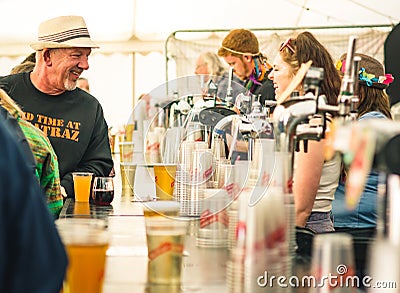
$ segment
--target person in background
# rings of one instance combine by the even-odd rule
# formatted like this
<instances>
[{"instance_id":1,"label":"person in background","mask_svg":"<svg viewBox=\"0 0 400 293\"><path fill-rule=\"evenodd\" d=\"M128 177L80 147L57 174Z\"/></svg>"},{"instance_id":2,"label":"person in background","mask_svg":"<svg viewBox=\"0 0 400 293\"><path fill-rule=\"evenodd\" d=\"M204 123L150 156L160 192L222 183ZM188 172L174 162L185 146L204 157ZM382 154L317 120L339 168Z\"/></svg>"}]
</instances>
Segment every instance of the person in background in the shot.
<instances>
[{"instance_id":1,"label":"person in background","mask_svg":"<svg viewBox=\"0 0 400 293\"><path fill-rule=\"evenodd\" d=\"M139 97L136 105L134 110L135 114L135 119L138 118L137 120L141 120L141 121L150 119L151 100L151 96L149 94L145 93L144 93L139 96Z\"/></svg>"},{"instance_id":2,"label":"person in background","mask_svg":"<svg viewBox=\"0 0 400 293\"><path fill-rule=\"evenodd\" d=\"M108 176L113 168L113 164L108 135L108 127L104 117L102 106L95 97L77 87L77 81L83 71L89 69L88 58L93 48L99 48L91 39L84 19L80 16L61 16L42 22L39 27L38 41L30 45L36 52L36 64L33 71L10 75L0 78L0 85L23 109L25 119L43 131L48 137L58 157L62 191L65 196L74 197L72 172L79 171L91 172L96 176ZM65 34L70 36L64 39Z\"/></svg>"},{"instance_id":3,"label":"person in background","mask_svg":"<svg viewBox=\"0 0 400 293\"><path fill-rule=\"evenodd\" d=\"M202 52L196 61L195 74L199 75L203 78L202 83L206 88L211 80L218 85L217 96L220 100L225 101L227 95L227 91L229 84L229 76L228 69L226 68L217 54L212 52ZM239 80L235 75L233 75L231 84L232 88L231 97L232 95L232 103L234 103L236 98L239 93L244 92L244 89ZM208 92L208 88L206 89Z\"/></svg>"},{"instance_id":4,"label":"person in background","mask_svg":"<svg viewBox=\"0 0 400 293\"><path fill-rule=\"evenodd\" d=\"M33 71L34 68L36 63L36 53L34 52L30 54L23 60L23 61L11 69L11 70L10 74L14 74L24 72L29 72Z\"/></svg>"},{"instance_id":5,"label":"person in background","mask_svg":"<svg viewBox=\"0 0 400 293\"><path fill-rule=\"evenodd\" d=\"M216 54L212 52L202 52L198 57L196 61L195 70L195 74L199 75L203 75L204 79L204 82L207 83L210 77L220 77L226 73L227 69L223 64L217 54Z\"/></svg>"},{"instance_id":6,"label":"person in background","mask_svg":"<svg viewBox=\"0 0 400 293\"><path fill-rule=\"evenodd\" d=\"M45 203L43 194L34 175L26 164L26 157L15 139L14 131L6 129L6 125L1 120L0 125L0 146L1 150L0 165L0 220L1 224L0 229L0 292L16 293L25 292L38 292L49 293L60 292L67 267L67 255L52 218L49 213Z\"/></svg>"},{"instance_id":7,"label":"person in background","mask_svg":"<svg viewBox=\"0 0 400 293\"><path fill-rule=\"evenodd\" d=\"M45 194L49 210L56 220L63 206L63 197L61 193L60 177L57 156L47 136L42 131L23 119L23 112L20 108L7 94L4 90L0 89L0 103L17 121L28 142L36 161L36 175ZM35 54L33 53L28 56L19 64L11 69L11 74L15 74L23 72L31 72L35 66Z\"/></svg>"},{"instance_id":8,"label":"person in background","mask_svg":"<svg viewBox=\"0 0 400 293\"><path fill-rule=\"evenodd\" d=\"M388 72L390 72L396 77L393 82L386 90L387 94L389 95L391 107L397 104L397 107L400 107L400 60L398 57L399 48L400 40L400 23L397 23L392 29L389 33L384 43L384 66Z\"/></svg>"},{"instance_id":9,"label":"person in background","mask_svg":"<svg viewBox=\"0 0 400 293\"><path fill-rule=\"evenodd\" d=\"M361 278L366 275L366 263L369 244L374 238L376 232L377 216L378 172L372 171L368 176L363 192L355 209L350 210L346 207L345 194L345 187L346 173L343 168L341 179L338 187L335 193L332 210L334 218L334 226L336 231L348 233L352 235L355 248L355 258L357 275ZM393 80L392 76L385 73L383 65L377 60L365 54L357 53L354 55L361 57L359 78L358 83L358 96L359 100L358 109L358 121L369 119L391 119L390 104L390 100L385 90ZM337 64L337 68L342 76L344 75L347 54L343 54L340 58Z\"/></svg>"},{"instance_id":10,"label":"person in background","mask_svg":"<svg viewBox=\"0 0 400 293\"><path fill-rule=\"evenodd\" d=\"M256 95L256 97L260 96L259 102L264 105L266 100L274 100L275 96L274 89L272 83L267 76L271 69L266 59L259 50L259 43L257 38L251 31L244 29L236 29L229 32L229 34L223 39L221 47L218 50L218 56L223 57L229 66L233 67L235 76L241 81L241 85L252 94Z\"/></svg>"},{"instance_id":11,"label":"person in background","mask_svg":"<svg viewBox=\"0 0 400 293\"><path fill-rule=\"evenodd\" d=\"M90 88L88 79L83 77L79 77L77 83L77 87L82 89L83 90L84 90L89 93L90 93Z\"/></svg>"},{"instance_id":12,"label":"person in background","mask_svg":"<svg viewBox=\"0 0 400 293\"><path fill-rule=\"evenodd\" d=\"M19 64L12 68L10 74L14 74L22 72L29 72L33 71L34 67L35 67L35 63L30 61L26 61Z\"/></svg>"},{"instance_id":13,"label":"person in background","mask_svg":"<svg viewBox=\"0 0 400 293\"><path fill-rule=\"evenodd\" d=\"M22 64L28 62L36 63L36 52L33 52L29 54L21 63Z\"/></svg>"},{"instance_id":14,"label":"person in background","mask_svg":"<svg viewBox=\"0 0 400 293\"><path fill-rule=\"evenodd\" d=\"M23 112L19 107L7 94L4 90L0 89L0 105L6 109L18 122L19 125L29 144L31 150L35 158L36 164L36 176L46 196L46 199L49 210L55 220L58 216L63 206L63 199L61 191L58 162L57 157L53 149L49 140L42 131L23 119Z\"/></svg>"},{"instance_id":15,"label":"person in background","mask_svg":"<svg viewBox=\"0 0 400 293\"><path fill-rule=\"evenodd\" d=\"M295 202L295 220L296 226L303 228L308 228L317 233L334 231L331 215L332 203L339 179L341 162L339 154L328 161L324 161L324 140L319 141L308 140L308 150L306 153L302 144L299 152L295 152L295 161L293 191ZM325 77L321 83L320 94L326 95L327 103L331 105L337 105L337 98L339 94L341 83L341 79L330 54L324 46L309 32L302 32L294 38L289 38L286 42L282 43L274 60L273 69L269 75L269 77L273 82L277 99L281 95L290 83L302 64L312 60L313 66L323 68ZM300 92L300 96L304 94L301 84L296 90ZM309 124L320 123L319 119L312 119Z\"/></svg>"}]
</instances>

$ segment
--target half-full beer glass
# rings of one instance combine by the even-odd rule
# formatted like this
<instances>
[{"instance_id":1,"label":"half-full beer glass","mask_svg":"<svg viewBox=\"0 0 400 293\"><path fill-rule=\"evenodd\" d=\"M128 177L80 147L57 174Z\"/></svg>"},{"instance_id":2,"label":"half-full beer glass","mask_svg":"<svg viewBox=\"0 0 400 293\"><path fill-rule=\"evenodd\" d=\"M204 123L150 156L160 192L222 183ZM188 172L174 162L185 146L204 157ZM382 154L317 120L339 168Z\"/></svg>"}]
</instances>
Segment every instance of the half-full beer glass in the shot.
<instances>
[{"instance_id":1,"label":"half-full beer glass","mask_svg":"<svg viewBox=\"0 0 400 293\"><path fill-rule=\"evenodd\" d=\"M156 207L150 203L146 203L144 210L146 230L146 235L148 250L148 282L151 284L167 284L172 285L181 283L182 256L184 248L184 244L187 226L187 221L180 219L176 217L179 211L179 202L176 209L176 202L169 202L165 201L160 205L156 204Z\"/></svg>"},{"instance_id":2,"label":"half-full beer glass","mask_svg":"<svg viewBox=\"0 0 400 293\"><path fill-rule=\"evenodd\" d=\"M105 221L100 219L86 218L63 218L56 221L56 225L67 252L68 258L68 266L63 286L63 293L80 293L85 292L98 293L102 292L105 271L106 253L109 243L109 235L107 230Z\"/></svg>"}]
</instances>

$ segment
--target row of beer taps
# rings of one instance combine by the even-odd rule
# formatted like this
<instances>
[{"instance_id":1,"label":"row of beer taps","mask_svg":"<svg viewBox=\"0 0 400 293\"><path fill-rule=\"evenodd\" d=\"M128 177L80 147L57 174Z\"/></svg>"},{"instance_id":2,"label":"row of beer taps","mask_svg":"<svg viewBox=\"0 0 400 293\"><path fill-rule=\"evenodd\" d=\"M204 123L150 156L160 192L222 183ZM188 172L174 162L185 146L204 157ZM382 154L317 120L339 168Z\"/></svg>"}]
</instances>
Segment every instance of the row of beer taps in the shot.
<instances>
[{"instance_id":1,"label":"row of beer taps","mask_svg":"<svg viewBox=\"0 0 400 293\"><path fill-rule=\"evenodd\" d=\"M294 154L299 148L299 144L303 143L306 152L308 140L321 140L333 135L328 128L328 115L335 125L336 133L341 133L356 126L360 131L364 128L374 133L370 143L376 145L372 159L371 169L380 173L383 178L384 188L378 196L378 235L387 237L400 246L400 233L396 233L400 225L400 217L394 217L396 207L392 206L397 201L393 197L399 197L400 183L392 184L400 181L392 179L399 177L400 173L400 156L396 154L400 146L400 123L392 120L372 121L357 121L357 109L359 101L358 94L358 80L360 57L355 56L357 36L350 36L345 69L337 105L328 105L324 95L320 93L320 84L324 77L324 71L320 68L310 67L302 83L306 93L301 97L294 97L279 105L273 104L275 110L272 117L266 114L270 105L261 106L257 99L253 97L252 111L247 114L242 114L239 130L245 133L250 141L259 138L264 134L273 132L275 140L275 151L282 154L287 161L283 163L282 182L283 194L292 194L292 188L294 165ZM344 137L329 137L332 142L326 144L327 148L332 148L327 153L339 153L343 156L348 150L342 148L343 144L335 143ZM310 120L316 117L320 118L320 124L310 125ZM214 128L218 129L224 126L224 119ZM252 146L249 142L249 160L251 157ZM232 121L229 117L225 120ZM218 130L215 135L219 135Z\"/></svg>"}]
</instances>

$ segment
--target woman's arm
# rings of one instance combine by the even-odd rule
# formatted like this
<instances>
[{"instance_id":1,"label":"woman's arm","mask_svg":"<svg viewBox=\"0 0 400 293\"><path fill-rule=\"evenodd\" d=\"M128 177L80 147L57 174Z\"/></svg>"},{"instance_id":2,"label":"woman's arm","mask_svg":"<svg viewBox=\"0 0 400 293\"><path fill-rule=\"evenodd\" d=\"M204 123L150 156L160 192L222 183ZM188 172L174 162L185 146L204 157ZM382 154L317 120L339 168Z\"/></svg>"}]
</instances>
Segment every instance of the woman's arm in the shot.
<instances>
[{"instance_id":1,"label":"woman's arm","mask_svg":"<svg viewBox=\"0 0 400 293\"><path fill-rule=\"evenodd\" d=\"M315 198L319 187L324 161L323 147L324 143L323 141L308 141L308 152L305 153L301 143L300 152L295 153L296 159L296 164L294 172L294 181L293 190L295 202L296 226L304 227L311 212L313 207Z\"/></svg>"}]
</instances>

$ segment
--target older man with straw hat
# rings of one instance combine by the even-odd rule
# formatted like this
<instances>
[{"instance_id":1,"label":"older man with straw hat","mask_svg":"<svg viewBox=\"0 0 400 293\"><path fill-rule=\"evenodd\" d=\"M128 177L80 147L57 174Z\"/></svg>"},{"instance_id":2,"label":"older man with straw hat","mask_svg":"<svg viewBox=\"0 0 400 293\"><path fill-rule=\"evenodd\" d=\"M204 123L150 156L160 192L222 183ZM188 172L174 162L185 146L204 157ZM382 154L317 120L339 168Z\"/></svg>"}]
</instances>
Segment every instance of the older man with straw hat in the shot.
<instances>
[{"instance_id":1,"label":"older man with straw hat","mask_svg":"<svg viewBox=\"0 0 400 293\"><path fill-rule=\"evenodd\" d=\"M74 197L72 172L80 171L91 172L95 176L108 176L113 167L113 162L108 137L108 127L104 117L102 107L96 98L89 93L77 88L77 81L84 70L89 69L88 58L93 48L98 48L97 44L92 41L84 19L80 16L61 16L42 22L39 27L38 40L30 45L36 52L36 65L32 72L11 75L0 78L0 85L24 110L26 119L40 129L48 136L59 159L60 176L64 194L70 197Z\"/></svg>"}]
</instances>

